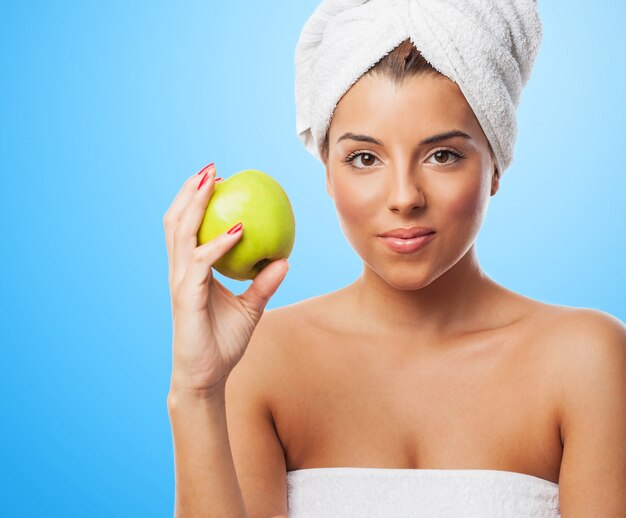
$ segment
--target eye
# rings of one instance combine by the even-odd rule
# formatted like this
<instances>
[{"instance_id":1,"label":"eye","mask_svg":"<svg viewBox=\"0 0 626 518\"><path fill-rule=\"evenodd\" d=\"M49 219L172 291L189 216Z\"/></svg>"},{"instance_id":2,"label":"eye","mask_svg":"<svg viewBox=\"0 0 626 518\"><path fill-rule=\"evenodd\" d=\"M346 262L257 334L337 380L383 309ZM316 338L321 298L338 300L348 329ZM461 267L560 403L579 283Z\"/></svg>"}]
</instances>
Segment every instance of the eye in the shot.
<instances>
[{"instance_id":1,"label":"eye","mask_svg":"<svg viewBox=\"0 0 626 518\"><path fill-rule=\"evenodd\" d=\"M363 169L368 168L373 166L377 158L372 154L368 152L364 151L356 151L351 153L346 157L343 160L344 163L349 165L358 169ZM354 162L356 158L360 158L362 163L364 167L355 166Z\"/></svg>"},{"instance_id":2,"label":"eye","mask_svg":"<svg viewBox=\"0 0 626 518\"><path fill-rule=\"evenodd\" d=\"M460 153L455 152L449 149L439 149L432 154L429 158L434 157L437 163L443 165L450 165L459 161L463 159L464 155ZM448 159L451 155L455 157L455 160L451 161Z\"/></svg>"}]
</instances>

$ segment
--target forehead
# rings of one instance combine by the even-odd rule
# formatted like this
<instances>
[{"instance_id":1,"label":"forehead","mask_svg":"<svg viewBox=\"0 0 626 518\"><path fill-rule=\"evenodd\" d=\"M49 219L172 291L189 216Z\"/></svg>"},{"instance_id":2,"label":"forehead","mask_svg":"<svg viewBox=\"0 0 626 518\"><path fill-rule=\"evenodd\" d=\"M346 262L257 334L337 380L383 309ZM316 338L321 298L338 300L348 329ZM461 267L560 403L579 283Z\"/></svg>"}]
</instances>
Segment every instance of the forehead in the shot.
<instances>
[{"instance_id":1,"label":"forehead","mask_svg":"<svg viewBox=\"0 0 626 518\"><path fill-rule=\"evenodd\" d=\"M479 123L457 84L445 77L432 74L406 78L402 84L397 84L387 77L378 75L364 75L341 98L334 112L329 132L331 142L345 131L369 132L373 135L391 132L399 136L404 132L414 140L416 136L430 134L455 128L467 131L471 134L482 133Z\"/></svg>"}]
</instances>

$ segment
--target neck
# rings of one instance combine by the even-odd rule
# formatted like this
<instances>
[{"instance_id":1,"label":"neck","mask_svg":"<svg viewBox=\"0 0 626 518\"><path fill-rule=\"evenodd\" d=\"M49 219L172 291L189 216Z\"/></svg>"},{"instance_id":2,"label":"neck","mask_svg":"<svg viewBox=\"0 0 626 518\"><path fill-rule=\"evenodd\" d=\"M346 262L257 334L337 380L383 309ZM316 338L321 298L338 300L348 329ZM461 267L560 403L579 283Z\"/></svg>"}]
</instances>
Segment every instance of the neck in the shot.
<instances>
[{"instance_id":1,"label":"neck","mask_svg":"<svg viewBox=\"0 0 626 518\"><path fill-rule=\"evenodd\" d=\"M348 289L352 293L361 331L384 336L410 336L416 333L430 341L442 341L449 337L461 335L486 325L496 317L493 312L498 296L502 296L502 288L483 273L479 267L474 244L463 258L452 267L429 284L419 289L403 290L392 286L365 264L362 274Z\"/></svg>"}]
</instances>

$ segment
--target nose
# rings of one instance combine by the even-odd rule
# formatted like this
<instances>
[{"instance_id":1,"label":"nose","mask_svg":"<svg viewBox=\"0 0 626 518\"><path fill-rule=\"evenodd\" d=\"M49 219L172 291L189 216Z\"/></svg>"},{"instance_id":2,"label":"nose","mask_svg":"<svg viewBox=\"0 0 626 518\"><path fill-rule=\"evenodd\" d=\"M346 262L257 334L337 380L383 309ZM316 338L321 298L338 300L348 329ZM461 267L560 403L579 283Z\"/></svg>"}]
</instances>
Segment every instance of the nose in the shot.
<instances>
[{"instance_id":1,"label":"nose","mask_svg":"<svg viewBox=\"0 0 626 518\"><path fill-rule=\"evenodd\" d=\"M416 171L409 166L403 167L393 168L390 173L390 186L387 201L388 208L393 212L405 215L409 215L423 207L426 201L418 180Z\"/></svg>"}]
</instances>

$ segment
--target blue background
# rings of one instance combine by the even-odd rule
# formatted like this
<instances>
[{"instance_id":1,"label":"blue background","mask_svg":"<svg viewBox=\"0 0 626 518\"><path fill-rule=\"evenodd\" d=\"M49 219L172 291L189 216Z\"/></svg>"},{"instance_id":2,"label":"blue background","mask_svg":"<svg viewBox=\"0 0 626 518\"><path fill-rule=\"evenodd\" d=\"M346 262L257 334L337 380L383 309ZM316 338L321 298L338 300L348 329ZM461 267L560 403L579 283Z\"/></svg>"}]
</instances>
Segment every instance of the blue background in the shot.
<instances>
[{"instance_id":1,"label":"blue background","mask_svg":"<svg viewBox=\"0 0 626 518\"><path fill-rule=\"evenodd\" d=\"M278 179L292 199L298 230L287 278L267 306L272 309L348 285L361 273L361 261L343 237L332 202L325 190L323 167L304 148L295 134L294 49L302 26L317 4L317 0L290 2L151 1L2 2L0 18L1 110L0 136L2 269L2 373L1 515L8 516L172 516L174 496L173 452L166 403L171 365L171 319L162 217L184 180L212 160L224 178L244 168L262 169ZM543 0L539 6L544 25L544 39L533 74L522 95L518 114L519 132L513 165L506 171L478 239L479 258L486 273L506 287L539 300L562 305L600 309L626 321L623 268L625 247L624 68L626 60L625 3L616 0L598 3L595 10L579 0ZM249 285L216 276L238 294Z\"/></svg>"}]
</instances>

